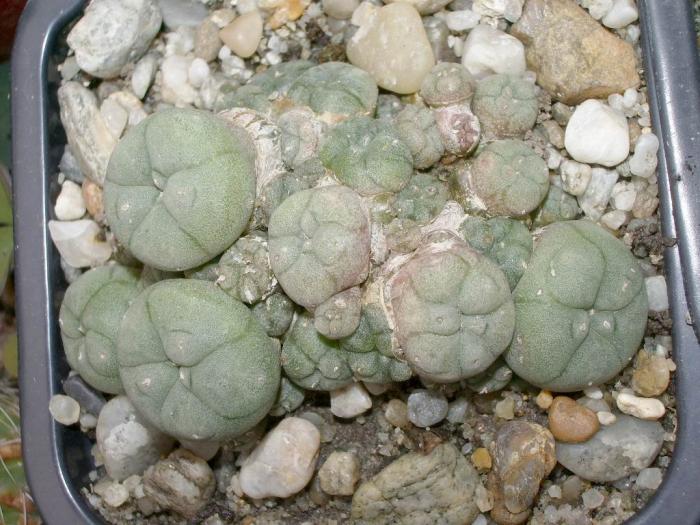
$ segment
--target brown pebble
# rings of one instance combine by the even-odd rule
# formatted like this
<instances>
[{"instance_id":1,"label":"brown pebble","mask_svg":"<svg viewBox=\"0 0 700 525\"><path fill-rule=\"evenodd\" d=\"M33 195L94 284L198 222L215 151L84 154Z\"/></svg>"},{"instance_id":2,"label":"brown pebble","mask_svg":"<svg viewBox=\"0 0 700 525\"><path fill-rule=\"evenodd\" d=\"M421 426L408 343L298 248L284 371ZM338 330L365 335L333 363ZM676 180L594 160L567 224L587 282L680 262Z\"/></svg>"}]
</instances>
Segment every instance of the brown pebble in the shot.
<instances>
[{"instance_id":1,"label":"brown pebble","mask_svg":"<svg viewBox=\"0 0 700 525\"><path fill-rule=\"evenodd\" d=\"M471 456L471 460L473 464L477 469L482 470L490 470L492 467L492 459L487 449L482 447L483 448L478 448L473 452Z\"/></svg>"},{"instance_id":2,"label":"brown pebble","mask_svg":"<svg viewBox=\"0 0 700 525\"><path fill-rule=\"evenodd\" d=\"M632 388L639 394L646 397L655 397L665 392L668 387L670 380L670 371L668 361L663 355L656 355L641 349L637 356L632 377Z\"/></svg>"},{"instance_id":3,"label":"brown pebble","mask_svg":"<svg viewBox=\"0 0 700 525\"><path fill-rule=\"evenodd\" d=\"M570 398L565 396L557 396L553 400L548 413L549 428L555 438L559 441L567 443L578 443L586 441L592 437L598 430L600 425L597 416L593 411Z\"/></svg>"},{"instance_id":4,"label":"brown pebble","mask_svg":"<svg viewBox=\"0 0 700 525\"><path fill-rule=\"evenodd\" d=\"M541 409L546 410L551 406L553 399L552 393L546 390L541 390L537 396L535 400L536 403Z\"/></svg>"},{"instance_id":5,"label":"brown pebble","mask_svg":"<svg viewBox=\"0 0 700 525\"><path fill-rule=\"evenodd\" d=\"M104 219L104 214L103 191L101 187L89 179L85 179L82 185L82 194L88 213L98 222L102 222Z\"/></svg>"},{"instance_id":6,"label":"brown pebble","mask_svg":"<svg viewBox=\"0 0 700 525\"><path fill-rule=\"evenodd\" d=\"M398 399L392 399L387 403L384 415L388 422L392 424L393 426L401 428L408 428L410 424L408 417L408 411L406 403Z\"/></svg>"},{"instance_id":7,"label":"brown pebble","mask_svg":"<svg viewBox=\"0 0 700 525\"><path fill-rule=\"evenodd\" d=\"M218 35L219 28L209 17L201 22L196 31L194 48L195 56L199 57L208 62L215 60L222 45L222 43Z\"/></svg>"}]
</instances>

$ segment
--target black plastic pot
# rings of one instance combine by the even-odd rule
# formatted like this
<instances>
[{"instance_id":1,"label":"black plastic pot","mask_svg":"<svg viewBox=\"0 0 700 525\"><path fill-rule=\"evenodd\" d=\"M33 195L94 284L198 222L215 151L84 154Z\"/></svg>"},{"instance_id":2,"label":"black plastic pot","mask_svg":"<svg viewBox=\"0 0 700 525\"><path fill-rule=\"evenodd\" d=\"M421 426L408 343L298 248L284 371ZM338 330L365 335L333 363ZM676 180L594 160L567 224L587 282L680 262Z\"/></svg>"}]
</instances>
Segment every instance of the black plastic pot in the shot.
<instances>
[{"instance_id":1,"label":"black plastic pot","mask_svg":"<svg viewBox=\"0 0 700 525\"><path fill-rule=\"evenodd\" d=\"M82 9L83 0L30 0L22 17L12 58L13 171L14 175L16 287L20 356L22 431L25 466L34 499L47 524L68 525L103 523L100 517L91 510L79 492L91 468L89 441L77 430L55 424L47 409L52 394L60 393L60 381L68 370L61 347L56 315L64 286L58 255L49 238L47 224L52 209L51 198L55 193L54 178L65 141L59 118L56 92L60 78L55 67L64 59L66 50L59 47L59 36ZM700 346L691 319L700 319L700 186L698 167L700 160L700 72L690 3L683 0L639 0L646 73L655 131L661 139L659 174L662 225L664 236L677 239L677 244L666 249L665 257L673 323L673 355L678 367L675 377L679 426L675 451L663 484L649 504L629 522L638 525L694 525L700 522Z\"/></svg>"}]
</instances>

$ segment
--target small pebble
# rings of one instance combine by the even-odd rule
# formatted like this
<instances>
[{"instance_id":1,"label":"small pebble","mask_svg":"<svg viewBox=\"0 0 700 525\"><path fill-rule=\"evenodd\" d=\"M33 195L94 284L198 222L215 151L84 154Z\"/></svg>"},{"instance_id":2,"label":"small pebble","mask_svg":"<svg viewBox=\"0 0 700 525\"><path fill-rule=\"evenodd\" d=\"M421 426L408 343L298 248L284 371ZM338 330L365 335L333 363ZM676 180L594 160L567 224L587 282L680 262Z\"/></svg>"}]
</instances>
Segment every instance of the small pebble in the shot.
<instances>
[{"instance_id":1,"label":"small pebble","mask_svg":"<svg viewBox=\"0 0 700 525\"><path fill-rule=\"evenodd\" d=\"M496 403L494 411L494 415L500 418L507 420L512 420L515 416L514 417L515 401L511 398L506 398Z\"/></svg>"},{"instance_id":2,"label":"small pebble","mask_svg":"<svg viewBox=\"0 0 700 525\"><path fill-rule=\"evenodd\" d=\"M199 25L195 34L194 50L195 56L209 62L215 60L222 45L221 39L218 37L219 28L215 22L210 18L206 19Z\"/></svg>"},{"instance_id":3,"label":"small pebble","mask_svg":"<svg viewBox=\"0 0 700 525\"><path fill-rule=\"evenodd\" d=\"M591 170L591 178L584 194L578 197L578 201L579 205L588 218L597 221L601 218L608 206L613 189L619 177L618 171L597 167Z\"/></svg>"},{"instance_id":4,"label":"small pebble","mask_svg":"<svg viewBox=\"0 0 700 525\"><path fill-rule=\"evenodd\" d=\"M586 441L596 433L599 428L599 422L594 412L570 398L565 396L556 396L549 409L548 414L549 429L558 441L570 443L577 443Z\"/></svg>"},{"instance_id":5,"label":"small pebble","mask_svg":"<svg viewBox=\"0 0 700 525\"><path fill-rule=\"evenodd\" d=\"M480 483L476 486L475 495L475 501L480 512L486 512L490 511L493 507L493 497L491 493Z\"/></svg>"},{"instance_id":6,"label":"small pebble","mask_svg":"<svg viewBox=\"0 0 700 525\"><path fill-rule=\"evenodd\" d=\"M583 392L586 397L597 400L603 399L603 393L599 386L592 386L584 389Z\"/></svg>"},{"instance_id":7,"label":"small pebble","mask_svg":"<svg viewBox=\"0 0 700 525\"><path fill-rule=\"evenodd\" d=\"M461 32L472 29L478 25L481 18L481 15L471 10L467 9L465 10L447 11L444 17L445 22L450 30L454 32Z\"/></svg>"},{"instance_id":8,"label":"small pebble","mask_svg":"<svg viewBox=\"0 0 700 525\"><path fill-rule=\"evenodd\" d=\"M349 452L333 451L321 467L318 474L321 489L327 494L337 496L348 496L353 494L357 483L360 477L360 464L356 454Z\"/></svg>"},{"instance_id":9,"label":"small pebble","mask_svg":"<svg viewBox=\"0 0 700 525\"><path fill-rule=\"evenodd\" d=\"M456 424L463 423L469 406L468 400L462 397L460 397L455 400L449 404L447 416L447 420L452 423Z\"/></svg>"},{"instance_id":10,"label":"small pebble","mask_svg":"<svg viewBox=\"0 0 700 525\"><path fill-rule=\"evenodd\" d=\"M107 127L115 139L119 139L126 127L129 117L129 113L117 102L114 99L108 98L100 105L100 112Z\"/></svg>"},{"instance_id":11,"label":"small pebble","mask_svg":"<svg viewBox=\"0 0 700 525\"><path fill-rule=\"evenodd\" d=\"M316 426L304 419L293 417L287 417L268 433L248 457L241 468L239 478L242 491L251 498L258 499L270 497L286 498L301 491L309 482L313 476L320 446L320 434Z\"/></svg>"},{"instance_id":12,"label":"small pebble","mask_svg":"<svg viewBox=\"0 0 700 525\"><path fill-rule=\"evenodd\" d=\"M49 404L49 410L54 420L63 425L69 426L78 422L80 417L80 406L76 400L68 396L57 394L51 397Z\"/></svg>"},{"instance_id":13,"label":"small pebble","mask_svg":"<svg viewBox=\"0 0 700 525\"><path fill-rule=\"evenodd\" d=\"M52 240L61 255L70 266L77 268L99 266L105 263L112 256L112 247L107 243L98 239L104 233L97 222L87 219L73 221L56 221L52 220L48 222L49 232Z\"/></svg>"},{"instance_id":14,"label":"small pebble","mask_svg":"<svg viewBox=\"0 0 700 525\"><path fill-rule=\"evenodd\" d=\"M602 216L600 220L601 224L605 226L614 231L618 230L629 218L627 213L623 211L617 210L613 210L606 213Z\"/></svg>"},{"instance_id":15,"label":"small pebble","mask_svg":"<svg viewBox=\"0 0 700 525\"><path fill-rule=\"evenodd\" d=\"M615 166L625 160L629 153L629 131L626 118L623 114L600 101L595 99L590 99L583 102L577 107L567 125L565 133L565 146L568 153L576 160L583 163L598 164L609 167Z\"/></svg>"},{"instance_id":16,"label":"small pebble","mask_svg":"<svg viewBox=\"0 0 700 525\"><path fill-rule=\"evenodd\" d=\"M379 396L388 391L392 387L393 383L374 383L362 382L364 387L371 395L375 396Z\"/></svg>"},{"instance_id":17,"label":"small pebble","mask_svg":"<svg viewBox=\"0 0 700 525\"><path fill-rule=\"evenodd\" d=\"M408 396L408 418L416 427L425 428L433 426L441 422L446 416L449 408L447 400L441 392L433 390L416 390Z\"/></svg>"},{"instance_id":18,"label":"small pebble","mask_svg":"<svg viewBox=\"0 0 700 525\"><path fill-rule=\"evenodd\" d=\"M551 406L553 399L552 393L546 390L541 390L537 396L535 400L536 403L541 409L546 410Z\"/></svg>"},{"instance_id":19,"label":"small pebble","mask_svg":"<svg viewBox=\"0 0 700 525\"><path fill-rule=\"evenodd\" d=\"M615 415L611 412L607 411L602 411L596 413L598 420L601 425L607 426L611 425L615 423L617 419Z\"/></svg>"},{"instance_id":20,"label":"small pebble","mask_svg":"<svg viewBox=\"0 0 700 525\"><path fill-rule=\"evenodd\" d=\"M85 383L79 375L75 374L68 377L62 384L64 392L77 401L82 409L93 416L97 417L104 406L106 402L103 395Z\"/></svg>"},{"instance_id":21,"label":"small pebble","mask_svg":"<svg viewBox=\"0 0 700 525\"><path fill-rule=\"evenodd\" d=\"M581 478L575 475L569 477L562 483L561 490L561 496L562 500L571 503L577 503L583 489L583 483Z\"/></svg>"},{"instance_id":22,"label":"small pebble","mask_svg":"<svg viewBox=\"0 0 700 525\"><path fill-rule=\"evenodd\" d=\"M651 398L644 398L625 393L620 393L617 397L616 402L618 409L624 413L645 420L656 420L662 417L665 413L665 408L662 402L657 399Z\"/></svg>"},{"instance_id":23,"label":"small pebble","mask_svg":"<svg viewBox=\"0 0 700 525\"><path fill-rule=\"evenodd\" d=\"M408 417L408 409L406 403L398 399L392 399L387 404L384 415L388 422L392 424L393 426L401 428L407 428L410 423Z\"/></svg>"},{"instance_id":24,"label":"small pebble","mask_svg":"<svg viewBox=\"0 0 700 525\"><path fill-rule=\"evenodd\" d=\"M603 495L598 489L592 488L585 491L582 496L583 502L586 508L590 509L594 509L600 507L603 503L605 499Z\"/></svg>"},{"instance_id":25,"label":"small pebble","mask_svg":"<svg viewBox=\"0 0 700 525\"><path fill-rule=\"evenodd\" d=\"M482 470L490 470L492 467L492 459L487 449L482 447L478 448L472 453L471 458L472 463L477 469Z\"/></svg>"},{"instance_id":26,"label":"small pebble","mask_svg":"<svg viewBox=\"0 0 700 525\"><path fill-rule=\"evenodd\" d=\"M471 525L488 525L488 519L483 515L485 514L479 514L476 518L472 523Z\"/></svg>"},{"instance_id":27,"label":"small pebble","mask_svg":"<svg viewBox=\"0 0 700 525\"><path fill-rule=\"evenodd\" d=\"M663 479L663 474L660 468L654 467L646 468L640 471L635 482L635 486L640 489L656 490L660 486Z\"/></svg>"},{"instance_id":28,"label":"small pebble","mask_svg":"<svg viewBox=\"0 0 700 525\"><path fill-rule=\"evenodd\" d=\"M85 214L86 208L82 193L81 187L77 184L67 179L63 184L60 192L57 198L54 210L58 220L69 221L79 219Z\"/></svg>"},{"instance_id":29,"label":"small pebble","mask_svg":"<svg viewBox=\"0 0 700 525\"><path fill-rule=\"evenodd\" d=\"M562 490L560 486L556 485L553 485L548 488L547 492L550 497L554 499L561 499L562 497Z\"/></svg>"},{"instance_id":30,"label":"small pebble","mask_svg":"<svg viewBox=\"0 0 700 525\"><path fill-rule=\"evenodd\" d=\"M504 32L483 24L477 26L470 31L464 43L462 54L462 64L477 78L482 78L494 73L500 73L518 75L524 74L526 68L524 45L516 38Z\"/></svg>"},{"instance_id":31,"label":"small pebble","mask_svg":"<svg viewBox=\"0 0 700 525\"><path fill-rule=\"evenodd\" d=\"M219 37L228 48L241 58L248 58L255 53L262 38L263 30L263 23L261 15L258 11L252 11L236 18L228 25L219 31Z\"/></svg>"},{"instance_id":32,"label":"small pebble","mask_svg":"<svg viewBox=\"0 0 700 525\"><path fill-rule=\"evenodd\" d=\"M360 4L359 0L322 0L322 7L324 12L331 17L340 20L350 19L353 13Z\"/></svg>"},{"instance_id":33,"label":"small pebble","mask_svg":"<svg viewBox=\"0 0 700 525\"><path fill-rule=\"evenodd\" d=\"M158 61L155 55L148 54L136 63L132 74L131 83L132 91L138 98L143 99L154 79L158 64Z\"/></svg>"},{"instance_id":34,"label":"small pebble","mask_svg":"<svg viewBox=\"0 0 700 525\"><path fill-rule=\"evenodd\" d=\"M658 159L657 155L659 147L659 140L653 133L647 133L640 136L635 145L635 151L629 161L630 172L634 175L645 178L649 178L655 173L658 163Z\"/></svg>"},{"instance_id":35,"label":"small pebble","mask_svg":"<svg viewBox=\"0 0 700 525\"><path fill-rule=\"evenodd\" d=\"M665 276L661 275L655 275L657 276L646 277L645 282L650 312L661 312L669 309L669 303L667 287Z\"/></svg>"},{"instance_id":36,"label":"small pebble","mask_svg":"<svg viewBox=\"0 0 700 525\"><path fill-rule=\"evenodd\" d=\"M97 424L97 419L93 414L85 413L80 416L79 421L81 429L94 429Z\"/></svg>"},{"instance_id":37,"label":"small pebble","mask_svg":"<svg viewBox=\"0 0 700 525\"><path fill-rule=\"evenodd\" d=\"M607 27L613 29L620 29L625 27L634 22L638 19L638 12L634 0L614 0L612 7L602 19L602 23Z\"/></svg>"},{"instance_id":38,"label":"small pebble","mask_svg":"<svg viewBox=\"0 0 700 525\"><path fill-rule=\"evenodd\" d=\"M652 397L660 395L667 390L670 380L670 372L669 361L665 356L652 353L642 348L637 355L632 376L632 387L636 393L646 397Z\"/></svg>"},{"instance_id":39,"label":"small pebble","mask_svg":"<svg viewBox=\"0 0 700 525\"><path fill-rule=\"evenodd\" d=\"M104 490L103 499L108 506L115 508L124 504L129 498L129 492L123 485L117 482L113 482Z\"/></svg>"},{"instance_id":40,"label":"small pebble","mask_svg":"<svg viewBox=\"0 0 700 525\"><path fill-rule=\"evenodd\" d=\"M336 390L330 392L330 400L331 412L336 416L342 418L353 418L369 410L372 406L372 401L371 397L360 383L354 382L343 388Z\"/></svg>"}]
</instances>

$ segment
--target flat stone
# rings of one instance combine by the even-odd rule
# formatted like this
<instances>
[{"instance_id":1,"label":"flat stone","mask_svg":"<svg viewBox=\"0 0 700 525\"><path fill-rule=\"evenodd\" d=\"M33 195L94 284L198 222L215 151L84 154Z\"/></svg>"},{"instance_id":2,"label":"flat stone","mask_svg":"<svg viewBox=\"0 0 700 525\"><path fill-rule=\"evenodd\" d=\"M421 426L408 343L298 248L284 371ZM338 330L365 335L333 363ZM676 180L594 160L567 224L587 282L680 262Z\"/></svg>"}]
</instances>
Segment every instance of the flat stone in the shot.
<instances>
[{"instance_id":1,"label":"flat stone","mask_svg":"<svg viewBox=\"0 0 700 525\"><path fill-rule=\"evenodd\" d=\"M173 445L173 440L160 432L144 420L137 412L126 396L117 396L108 402L99 414L96 430L96 436L97 446L103 459L105 468L111 479L121 481L135 474L141 474L150 466L157 462L161 456L169 451Z\"/></svg>"},{"instance_id":2,"label":"flat stone","mask_svg":"<svg viewBox=\"0 0 700 525\"><path fill-rule=\"evenodd\" d=\"M321 467L318 474L321 489L327 494L337 496L348 496L354 494L355 486L360 477L360 462L356 455L351 452L333 451Z\"/></svg>"},{"instance_id":3,"label":"flat stone","mask_svg":"<svg viewBox=\"0 0 700 525\"><path fill-rule=\"evenodd\" d=\"M110 131L103 118L97 105L97 100L93 92L76 82L66 82L58 90L58 98L61 119L71 151L78 163L83 174L101 186L104 182L108 162L117 141Z\"/></svg>"},{"instance_id":4,"label":"flat stone","mask_svg":"<svg viewBox=\"0 0 700 525\"><path fill-rule=\"evenodd\" d=\"M419 91L424 78L430 71L435 63L433 52L419 13L410 3L397 2L380 8L370 13L348 43L346 51L349 61L354 65L368 72L382 88L400 94L410 94Z\"/></svg>"},{"instance_id":5,"label":"flat stone","mask_svg":"<svg viewBox=\"0 0 700 525\"><path fill-rule=\"evenodd\" d=\"M449 407L447 400L441 392L433 390L422 390L413 391L408 398L408 418L416 427L426 428L440 423L447 415Z\"/></svg>"},{"instance_id":6,"label":"flat stone","mask_svg":"<svg viewBox=\"0 0 700 525\"><path fill-rule=\"evenodd\" d=\"M405 454L385 468L376 476L362 484L354 494L351 515L352 520L368 525L391 524L407 525L439 523L445 525L459 525L470 524L476 517L479 511L475 502L475 491L479 481L478 474L454 445L448 443L439 445L426 454L415 452Z\"/></svg>"},{"instance_id":7,"label":"flat stone","mask_svg":"<svg viewBox=\"0 0 700 525\"><path fill-rule=\"evenodd\" d=\"M369 410L372 406L372 399L361 383L353 383L339 390L331 391L330 395L331 399L331 412L336 416L342 418L353 418Z\"/></svg>"},{"instance_id":8,"label":"flat stone","mask_svg":"<svg viewBox=\"0 0 700 525\"><path fill-rule=\"evenodd\" d=\"M620 93L629 88L637 87L640 83L633 46L604 28L573 0L527 0L521 18L511 27L511 33L524 43L528 66L537 74L537 82L556 99L568 104L577 104L589 98L604 98L613 93Z\"/></svg>"},{"instance_id":9,"label":"flat stone","mask_svg":"<svg viewBox=\"0 0 700 525\"><path fill-rule=\"evenodd\" d=\"M628 393L622 392L617 397L616 402L618 409L624 413L641 419L650 420L656 420L661 418L665 413L665 407L662 402L654 398L648 398L636 396Z\"/></svg>"},{"instance_id":10,"label":"flat stone","mask_svg":"<svg viewBox=\"0 0 700 525\"><path fill-rule=\"evenodd\" d=\"M204 460L184 449L177 449L165 459L159 461L145 472L143 479L144 490L145 494L157 503L161 508L171 510L187 518L192 518L209 500L215 491L216 483L213 471Z\"/></svg>"},{"instance_id":11,"label":"flat stone","mask_svg":"<svg viewBox=\"0 0 700 525\"><path fill-rule=\"evenodd\" d=\"M258 499L269 497L287 498L302 490L312 478L318 457L321 436L316 426L307 420L295 417L287 417L266 435L244 462L240 472L240 489L251 498Z\"/></svg>"},{"instance_id":12,"label":"flat stone","mask_svg":"<svg viewBox=\"0 0 700 525\"><path fill-rule=\"evenodd\" d=\"M113 78L118 76L125 65L138 59L148 48L160 28L162 21L161 12L155 0L96 0L89 4L83 16L71 30L67 37L67 44L74 50L77 63L83 71L100 78Z\"/></svg>"},{"instance_id":13,"label":"flat stone","mask_svg":"<svg viewBox=\"0 0 700 525\"><path fill-rule=\"evenodd\" d=\"M583 479L596 482L612 482L637 472L650 465L658 454L663 444L664 430L660 423L653 421L646 421L622 414L616 414L617 420L611 425L601 427L594 437L584 443L574 444L557 443L556 452L559 463Z\"/></svg>"}]
</instances>

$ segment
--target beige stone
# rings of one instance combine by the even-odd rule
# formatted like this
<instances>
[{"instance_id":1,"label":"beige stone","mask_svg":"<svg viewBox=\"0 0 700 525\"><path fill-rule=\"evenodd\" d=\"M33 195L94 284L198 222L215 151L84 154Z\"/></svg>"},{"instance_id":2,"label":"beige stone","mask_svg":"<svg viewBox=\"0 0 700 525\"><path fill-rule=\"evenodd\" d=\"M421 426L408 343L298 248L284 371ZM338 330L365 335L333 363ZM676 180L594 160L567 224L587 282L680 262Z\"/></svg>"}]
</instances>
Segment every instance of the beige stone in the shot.
<instances>
[{"instance_id":1,"label":"beige stone","mask_svg":"<svg viewBox=\"0 0 700 525\"><path fill-rule=\"evenodd\" d=\"M242 58L247 58L253 55L257 49L263 34L263 24L261 14L257 11L251 11L235 19L225 27L219 31L219 37L224 44L231 49L232 52Z\"/></svg>"},{"instance_id":2,"label":"beige stone","mask_svg":"<svg viewBox=\"0 0 700 525\"><path fill-rule=\"evenodd\" d=\"M645 350L640 350L637 356L632 378L632 388L639 394L646 397L651 397L660 395L667 389L670 381L670 371L668 359L662 355L655 355Z\"/></svg>"},{"instance_id":3,"label":"beige stone","mask_svg":"<svg viewBox=\"0 0 700 525\"><path fill-rule=\"evenodd\" d=\"M570 398L565 396L557 396L553 401L549 409L549 428L556 440L568 443L580 443L588 440L598 431L600 424L595 412Z\"/></svg>"},{"instance_id":4,"label":"beige stone","mask_svg":"<svg viewBox=\"0 0 700 525\"><path fill-rule=\"evenodd\" d=\"M478 448L472 453L471 460L473 464L477 469L482 470L490 470L492 466L492 460L490 455L487 449L482 447L483 448Z\"/></svg>"},{"instance_id":5,"label":"beige stone","mask_svg":"<svg viewBox=\"0 0 700 525\"><path fill-rule=\"evenodd\" d=\"M399 94L410 94L419 91L423 80L435 64L434 55L419 13L412 5L400 2L385 6L371 13L348 43L346 52L349 60L352 64L370 73L380 87Z\"/></svg>"},{"instance_id":6,"label":"beige stone","mask_svg":"<svg viewBox=\"0 0 700 525\"><path fill-rule=\"evenodd\" d=\"M320 469L318 475L321 489L326 493L330 495L341 496L346 496L354 494L355 486L360 477L360 464L356 455L352 452L334 451L327 459Z\"/></svg>"},{"instance_id":7,"label":"beige stone","mask_svg":"<svg viewBox=\"0 0 700 525\"><path fill-rule=\"evenodd\" d=\"M527 0L521 18L511 27L511 33L525 43L527 65L537 73L537 82L556 99L568 104L577 104L589 98L604 98L613 93L620 93L629 88L637 87L640 83L634 51L632 46L607 30L572 0Z\"/></svg>"}]
</instances>

